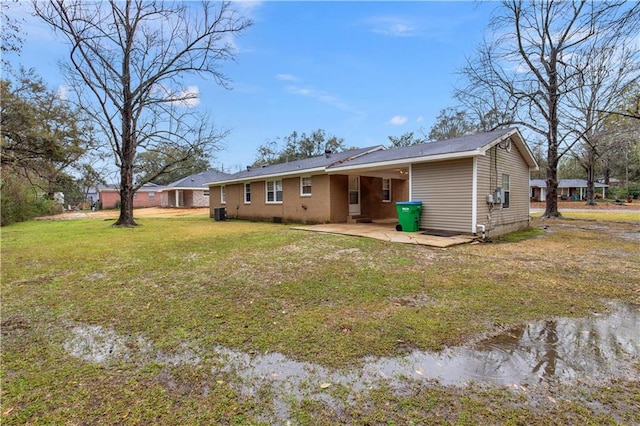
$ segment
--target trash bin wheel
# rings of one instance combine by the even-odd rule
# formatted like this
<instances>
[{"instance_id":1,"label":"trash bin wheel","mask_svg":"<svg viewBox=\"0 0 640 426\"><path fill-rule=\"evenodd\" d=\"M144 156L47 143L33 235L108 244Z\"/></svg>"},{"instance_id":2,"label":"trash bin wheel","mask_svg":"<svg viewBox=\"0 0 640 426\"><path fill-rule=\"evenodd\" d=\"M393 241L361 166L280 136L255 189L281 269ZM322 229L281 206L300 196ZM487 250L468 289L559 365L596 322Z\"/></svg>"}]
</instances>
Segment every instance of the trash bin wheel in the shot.
<instances>
[{"instance_id":1,"label":"trash bin wheel","mask_svg":"<svg viewBox=\"0 0 640 426\"><path fill-rule=\"evenodd\" d=\"M397 230L395 231L402 232L402 225L398 224L397 224L395 228Z\"/></svg>"}]
</instances>

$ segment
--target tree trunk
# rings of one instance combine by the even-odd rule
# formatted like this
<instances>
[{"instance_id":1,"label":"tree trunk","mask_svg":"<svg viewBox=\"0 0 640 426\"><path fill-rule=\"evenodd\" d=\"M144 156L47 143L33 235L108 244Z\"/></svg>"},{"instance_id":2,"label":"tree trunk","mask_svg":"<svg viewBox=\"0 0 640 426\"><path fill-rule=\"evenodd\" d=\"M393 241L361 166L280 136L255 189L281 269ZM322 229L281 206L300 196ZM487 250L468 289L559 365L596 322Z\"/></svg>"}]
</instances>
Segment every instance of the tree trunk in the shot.
<instances>
[{"instance_id":1,"label":"tree trunk","mask_svg":"<svg viewBox=\"0 0 640 426\"><path fill-rule=\"evenodd\" d=\"M557 189L558 185L557 174L557 168L551 167L547 167L547 189L545 201L546 201L546 206L545 211L543 217L545 218L560 217L561 215L558 209L558 201Z\"/></svg>"},{"instance_id":2,"label":"tree trunk","mask_svg":"<svg viewBox=\"0 0 640 426\"><path fill-rule=\"evenodd\" d=\"M122 75L128 77L124 79L122 88L123 102L120 112L122 120L122 144L121 183L120 192L121 198L120 215L118 220L113 226L132 227L137 226L133 216L133 198L134 194L133 177L133 172L137 141L135 133L135 127L133 97L131 89L130 67L131 53L130 47L133 40L133 30L127 22L126 27L126 47L122 59ZM127 5L127 13L130 6L129 2Z\"/></svg>"},{"instance_id":3,"label":"tree trunk","mask_svg":"<svg viewBox=\"0 0 640 426\"><path fill-rule=\"evenodd\" d=\"M588 155L587 162L588 160L587 173L587 180L586 201L586 205L591 206L596 206L595 197L595 156L594 151L592 146L588 146Z\"/></svg>"},{"instance_id":4,"label":"tree trunk","mask_svg":"<svg viewBox=\"0 0 640 426\"><path fill-rule=\"evenodd\" d=\"M611 171L608 160L607 162L606 160L603 171L604 177L604 182L603 182L606 186L604 190L605 193L604 198L608 199L610 195L609 190Z\"/></svg>"},{"instance_id":5,"label":"tree trunk","mask_svg":"<svg viewBox=\"0 0 640 426\"><path fill-rule=\"evenodd\" d=\"M557 63L558 49L552 48L549 55L547 95L548 123L547 141L548 145L547 156L547 191L545 212L543 218L561 217L559 210L558 212L557 192L558 182L557 175L559 159L558 152L559 145L558 138L558 130L559 120L558 116L559 88L557 72Z\"/></svg>"},{"instance_id":6,"label":"tree trunk","mask_svg":"<svg viewBox=\"0 0 640 426\"><path fill-rule=\"evenodd\" d=\"M133 171L132 167L122 167L121 170L120 197L120 215L114 226L123 227L135 227L137 224L134 219L133 212L133 198L134 194L133 187Z\"/></svg>"}]
</instances>

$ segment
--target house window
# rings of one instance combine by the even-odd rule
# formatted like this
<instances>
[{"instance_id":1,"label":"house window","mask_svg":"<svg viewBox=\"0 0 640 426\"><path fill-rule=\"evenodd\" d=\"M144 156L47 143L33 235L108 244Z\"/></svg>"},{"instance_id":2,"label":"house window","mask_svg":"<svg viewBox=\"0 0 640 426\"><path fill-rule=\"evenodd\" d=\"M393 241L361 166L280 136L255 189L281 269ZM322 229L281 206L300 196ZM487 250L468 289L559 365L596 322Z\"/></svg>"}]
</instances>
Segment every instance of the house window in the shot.
<instances>
[{"instance_id":1,"label":"house window","mask_svg":"<svg viewBox=\"0 0 640 426\"><path fill-rule=\"evenodd\" d=\"M503 174L502 177L502 186L504 193L503 208L509 208L510 200L510 176L507 174Z\"/></svg>"},{"instance_id":2,"label":"house window","mask_svg":"<svg viewBox=\"0 0 640 426\"><path fill-rule=\"evenodd\" d=\"M152 192L148 194L148 199L150 200L154 200L155 198L155 193Z\"/></svg>"},{"instance_id":3,"label":"house window","mask_svg":"<svg viewBox=\"0 0 640 426\"><path fill-rule=\"evenodd\" d=\"M246 204L250 204L251 202L251 184L249 183L245 183L244 188L244 203Z\"/></svg>"},{"instance_id":4,"label":"house window","mask_svg":"<svg viewBox=\"0 0 640 426\"><path fill-rule=\"evenodd\" d=\"M300 195L303 196L311 196L312 192L312 186L311 177L301 177L300 180L301 190Z\"/></svg>"},{"instance_id":5,"label":"house window","mask_svg":"<svg viewBox=\"0 0 640 426\"><path fill-rule=\"evenodd\" d=\"M272 181L266 181L266 203L282 203L283 199L283 195L282 182L281 180L276 180Z\"/></svg>"},{"instance_id":6,"label":"house window","mask_svg":"<svg viewBox=\"0 0 640 426\"><path fill-rule=\"evenodd\" d=\"M382 178L382 201L385 202L391 202L391 179Z\"/></svg>"},{"instance_id":7,"label":"house window","mask_svg":"<svg viewBox=\"0 0 640 426\"><path fill-rule=\"evenodd\" d=\"M226 204L226 188L223 184L223 186L221 186L221 204Z\"/></svg>"}]
</instances>

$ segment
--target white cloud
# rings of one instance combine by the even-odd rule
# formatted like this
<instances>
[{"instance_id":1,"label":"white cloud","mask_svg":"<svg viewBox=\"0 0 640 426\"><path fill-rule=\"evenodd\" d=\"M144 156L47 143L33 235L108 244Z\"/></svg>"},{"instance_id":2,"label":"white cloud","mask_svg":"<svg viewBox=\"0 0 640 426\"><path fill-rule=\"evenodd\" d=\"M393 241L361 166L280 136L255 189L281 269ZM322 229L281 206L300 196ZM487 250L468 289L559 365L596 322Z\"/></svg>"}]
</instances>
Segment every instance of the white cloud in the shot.
<instances>
[{"instance_id":1,"label":"white cloud","mask_svg":"<svg viewBox=\"0 0 640 426\"><path fill-rule=\"evenodd\" d=\"M290 74L282 73L280 74L276 74L275 78L278 80L283 81L294 81L298 80L296 76Z\"/></svg>"},{"instance_id":2,"label":"white cloud","mask_svg":"<svg viewBox=\"0 0 640 426\"><path fill-rule=\"evenodd\" d=\"M416 122L418 123L422 123L424 121L424 117L421 115L417 117Z\"/></svg>"},{"instance_id":3,"label":"white cloud","mask_svg":"<svg viewBox=\"0 0 640 426\"><path fill-rule=\"evenodd\" d=\"M342 110L348 111L352 109L348 105L335 96L323 91L310 88L290 85L285 88L290 93L315 99L323 103L336 107Z\"/></svg>"},{"instance_id":4,"label":"white cloud","mask_svg":"<svg viewBox=\"0 0 640 426\"><path fill-rule=\"evenodd\" d=\"M408 118L404 116L397 115L397 116L392 117L389 122L389 124L396 126L402 125L406 123L408 120Z\"/></svg>"},{"instance_id":5,"label":"white cloud","mask_svg":"<svg viewBox=\"0 0 640 426\"><path fill-rule=\"evenodd\" d=\"M68 100L69 87L66 85L61 85L58 87L57 94L58 98L64 101Z\"/></svg>"},{"instance_id":6,"label":"white cloud","mask_svg":"<svg viewBox=\"0 0 640 426\"><path fill-rule=\"evenodd\" d=\"M263 1L243 0L233 0L232 3L235 8L241 12L245 14L250 14L256 9L262 5Z\"/></svg>"},{"instance_id":7,"label":"white cloud","mask_svg":"<svg viewBox=\"0 0 640 426\"><path fill-rule=\"evenodd\" d=\"M371 30L373 33L395 37L407 37L416 35L416 25L410 20L406 18L395 16L382 16L378 17L373 17L366 20L366 23L371 26Z\"/></svg>"},{"instance_id":8,"label":"white cloud","mask_svg":"<svg viewBox=\"0 0 640 426\"><path fill-rule=\"evenodd\" d=\"M162 86L156 86L156 92L161 94L164 99L173 103L176 105L190 108L199 105L200 101L199 86L192 85L173 92L167 88Z\"/></svg>"}]
</instances>

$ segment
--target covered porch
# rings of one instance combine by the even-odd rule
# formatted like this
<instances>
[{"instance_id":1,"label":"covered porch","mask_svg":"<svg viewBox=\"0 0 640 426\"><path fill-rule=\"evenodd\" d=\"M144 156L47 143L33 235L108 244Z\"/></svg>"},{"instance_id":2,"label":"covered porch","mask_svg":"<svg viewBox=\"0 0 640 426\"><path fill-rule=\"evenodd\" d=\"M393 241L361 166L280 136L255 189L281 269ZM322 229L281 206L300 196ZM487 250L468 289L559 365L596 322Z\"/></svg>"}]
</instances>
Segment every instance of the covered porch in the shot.
<instances>
[{"instance_id":1,"label":"covered porch","mask_svg":"<svg viewBox=\"0 0 640 426\"><path fill-rule=\"evenodd\" d=\"M409 169L405 168L374 169L358 170L357 174L349 174L346 181L348 210L347 223L367 223L385 221L392 221L397 222L396 202L409 200Z\"/></svg>"}]
</instances>

